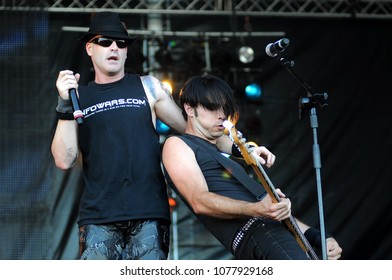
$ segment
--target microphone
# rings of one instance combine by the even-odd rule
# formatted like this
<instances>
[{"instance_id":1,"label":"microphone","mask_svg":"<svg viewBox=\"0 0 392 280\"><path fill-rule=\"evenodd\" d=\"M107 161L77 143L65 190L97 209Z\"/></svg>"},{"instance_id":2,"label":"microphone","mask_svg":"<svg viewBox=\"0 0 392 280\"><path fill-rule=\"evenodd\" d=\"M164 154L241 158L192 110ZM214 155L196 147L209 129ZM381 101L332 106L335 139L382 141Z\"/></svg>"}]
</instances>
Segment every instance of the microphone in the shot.
<instances>
[{"instance_id":1,"label":"microphone","mask_svg":"<svg viewBox=\"0 0 392 280\"><path fill-rule=\"evenodd\" d=\"M267 45L265 50L268 56L273 57L275 57L276 56L278 52L283 52L285 49L289 44L289 39L285 38L283 38L273 43L271 43Z\"/></svg>"},{"instance_id":2,"label":"microphone","mask_svg":"<svg viewBox=\"0 0 392 280\"><path fill-rule=\"evenodd\" d=\"M69 94L74 112L73 113L74 118L80 126L81 123L82 125L83 123L83 114L81 110L80 109L79 101L76 93L76 89L73 88L69 90Z\"/></svg>"}]
</instances>

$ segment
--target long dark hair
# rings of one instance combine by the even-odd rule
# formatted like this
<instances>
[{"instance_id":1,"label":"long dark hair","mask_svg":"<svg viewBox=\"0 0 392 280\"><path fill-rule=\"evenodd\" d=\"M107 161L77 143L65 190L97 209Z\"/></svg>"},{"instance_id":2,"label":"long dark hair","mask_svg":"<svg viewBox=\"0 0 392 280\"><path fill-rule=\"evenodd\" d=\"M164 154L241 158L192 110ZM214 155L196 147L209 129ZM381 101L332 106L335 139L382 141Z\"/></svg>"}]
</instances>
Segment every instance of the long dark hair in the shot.
<instances>
[{"instance_id":1,"label":"long dark hair","mask_svg":"<svg viewBox=\"0 0 392 280\"><path fill-rule=\"evenodd\" d=\"M229 85L223 80L213 75L200 75L198 76L194 76L187 80L180 92L179 98L184 118L187 119L187 115L184 108L184 104L187 104L192 107L195 108L200 105L206 109L213 111L222 109L227 118L229 118L234 123L238 120L239 114L238 106L237 106L233 91Z\"/></svg>"}]
</instances>

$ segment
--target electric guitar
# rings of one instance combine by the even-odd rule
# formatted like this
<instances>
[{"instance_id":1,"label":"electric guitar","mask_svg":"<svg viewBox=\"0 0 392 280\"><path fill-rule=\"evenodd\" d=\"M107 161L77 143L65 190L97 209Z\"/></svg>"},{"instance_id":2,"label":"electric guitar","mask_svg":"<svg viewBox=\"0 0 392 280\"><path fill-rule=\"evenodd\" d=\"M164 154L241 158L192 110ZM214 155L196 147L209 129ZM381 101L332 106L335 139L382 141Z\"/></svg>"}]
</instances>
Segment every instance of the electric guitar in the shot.
<instances>
[{"instance_id":1,"label":"electric guitar","mask_svg":"<svg viewBox=\"0 0 392 280\"><path fill-rule=\"evenodd\" d=\"M273 202L277 203L281 201L281 197L278 195L274 186L261 165L255 158L252 154L251 147L246 143L246 139L242 137L242 133L238 131L233 124L229 121L224 121L223 126L228 130L230 139L232 140L239 149L246 163L252 167L259 179L265 189L270 196ZM308 241L304 235L301 231L295 219L291 215L289 218L282 220L293 235L298 243L304 251L308 254L310 258L314 260L318 260L318 257L313 248Z\"/></svg>"}]
</instances>

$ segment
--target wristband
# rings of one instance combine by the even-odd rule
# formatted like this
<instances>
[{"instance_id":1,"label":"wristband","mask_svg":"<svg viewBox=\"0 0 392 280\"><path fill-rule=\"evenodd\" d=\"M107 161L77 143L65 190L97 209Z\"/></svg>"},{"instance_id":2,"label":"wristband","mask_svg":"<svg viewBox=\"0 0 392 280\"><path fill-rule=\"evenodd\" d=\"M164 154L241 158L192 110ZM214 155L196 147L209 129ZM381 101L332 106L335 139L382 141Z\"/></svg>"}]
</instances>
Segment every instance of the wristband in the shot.
<instances>
[{"instance_id":1,"label":"wristband","mask_svg":"<svg viewBox=\"0 0 392 280\"><path fill-rule=\"evenodd\" d=\"M236 145L234 143L231 148L231 152L232 156L239 158L242 158L242 155L240 151Z\"/></svg>"},{"instance_id":2,"label":"wristband","mask_svg":"<svg viewBox=\"0 0 392 280\"><path fill-rule=\"evenodd\" d=\"M57 112L64 113L71 113L72 115L73 111L72 104L70 99L64 99L59 96L58 97L58 103L56 109Z\"/></svg>"},{"instance_id":3,"label":"wristband","mask_svg":"<svg viewBox=\"0 0 392 280\"><path fill-rule=\"evenodd\" d=\"M56 115L58 119L67 120L74 120L72 104L70 99L64 99L59 96L58 97L58 103L56 109Z\"/></svg>"},{"instance_id":4,"label":"wristband","mask_svg":"<svg viewBox=\"0 0 392 280\"><path fill-rule=\"evenodd\" d=\"M57 119L66 120L74 120L74 117L72 113L63 113L56 111L56 113Z\"/></svg>"},{"instance_id":5,"label":"wristband","mask_svg":"<svg viewBox=\"0 0 392 280\"><path fill-rule=\"evenodd\" d=\"M321 248L321 232L317 229L311 227L305 231L304 234L305 237L313 247L318 248L318 249ZM333 237L330 235L326 234L326 238Z\"/></svg>"}]
</instances>

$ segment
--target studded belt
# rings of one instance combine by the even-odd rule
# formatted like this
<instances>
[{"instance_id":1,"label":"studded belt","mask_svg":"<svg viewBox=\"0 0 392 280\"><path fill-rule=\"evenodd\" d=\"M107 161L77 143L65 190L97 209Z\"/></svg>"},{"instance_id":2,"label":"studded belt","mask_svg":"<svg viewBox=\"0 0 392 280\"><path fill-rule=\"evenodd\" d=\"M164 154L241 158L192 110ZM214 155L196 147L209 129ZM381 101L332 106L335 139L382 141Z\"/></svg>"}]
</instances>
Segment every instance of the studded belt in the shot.
<instances>
[{"instance_id":1,"label":"studded belt","mask_svg":"<svg viewBox=\"0 0 392 280\"><path fill-rule=\"evenodd\" d=\"M233 240L232 245L232 250L233 254L235 254L243 239L248 231L255 222L261 220L261 218L257 217L256 217L248 220L237 232Z\"/></svg>"}]
</instances>

